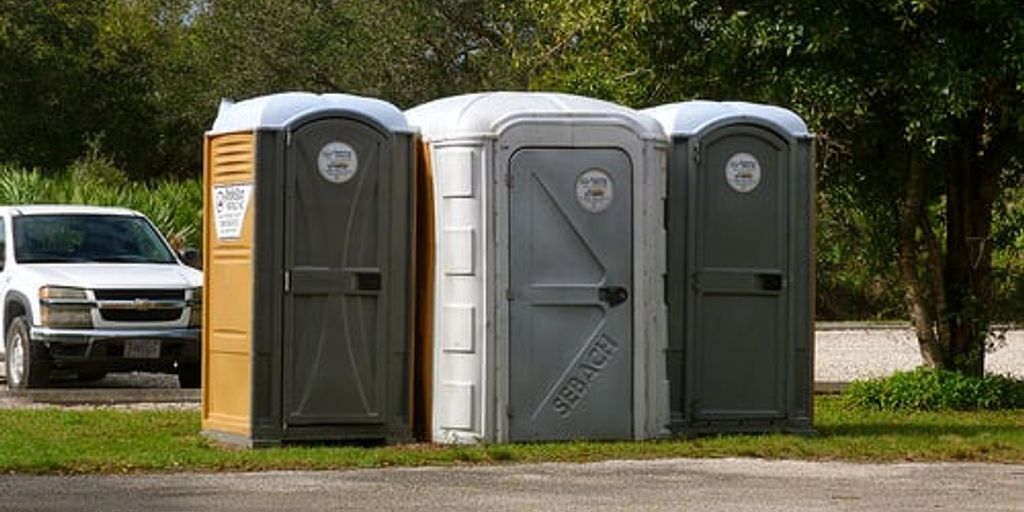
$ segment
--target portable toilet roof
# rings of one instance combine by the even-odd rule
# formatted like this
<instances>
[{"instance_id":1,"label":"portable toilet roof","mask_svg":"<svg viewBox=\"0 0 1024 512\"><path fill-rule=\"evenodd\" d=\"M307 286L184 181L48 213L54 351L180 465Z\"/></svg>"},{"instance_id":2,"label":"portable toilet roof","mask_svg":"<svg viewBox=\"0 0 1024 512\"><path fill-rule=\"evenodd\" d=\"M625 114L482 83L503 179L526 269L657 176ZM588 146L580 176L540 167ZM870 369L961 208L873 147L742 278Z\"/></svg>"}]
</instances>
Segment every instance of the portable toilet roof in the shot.
<instances>
[{"instance_id":1,"label":"portable toilet roof","mask_svg":"<svg viewBox=\"0 0 1024 512\"><path fill-rule=\"evenodd\" d=\"M410 109L408 115L416 120L425 140L435 142L452 139L491 137L515 122L526 119L565 118L613 120L628 127L646 140L664 140L664 135L660 126L655 120L620 105L597 99L561 93L529 92L484 92L444 98Z\"/></svg>"},{"instance_id":2,"label":"portable toilet roof","mask_svg":"<svg viewBox=\"0 0 1024 512\"><path fill-rule=\"evenodd\" d=\"M657 121L634 110L610 102L567 94L539 92L484 92L440 99L405 111L410 124L419 129L424 146L422 164L429 166L434 197L431 266L419 272L434 276L432 327L432 387L431 438L437 442L499 442L540 438L556 430L550 420L532 434L525 431L542 422L531 418L549 418L559 399L553 392L541 401L531 388L543 383L579 402L584 391L566 388L566 381L578 384L572 364L564 368L552 351L517 341L531 337L511 327L528 324L517 319L531 298L522 290L536 284L521 249L533 243L533 228L516 216L527 210L522 195L538 186L540 172L555 185L551 192L567 205L582 205L589 195L588 175L609 173L619 192L603 189L595 192L616 210L630 204L630 214L580 226L556 222L548 224L558 237L577 229L608 228L627 239L608 252L623 255L619 260L601 268L609 282L581 282L573 289L595 302L607 302L596 288L629 287L629 363L623 350L617 353L629 367L628 376L606 374L609 396L591 389L589 406L630 425L623 437L646 438L662 435L668 422L667 389L664 370L665 316L663 289L665 238L663 207L668 140ZM551 230L551 247L587 251L590 236L559 239ZM523 356L536 348L547 355L550 368L533 368ZM566 253L560 263L575 262L576 253ZM630 268L622 283L618 282L620 266ZM578 432L582 419L564 431ZM582 216L602 213L598 206ZM619 431L594 435L619 437ZM529 386L515 387L529 379Z\"/></svg>"},{"instance_id":3,"label":"portable toilet roof","mask_svg":"<svg viewBox=\"0 0 1024 512\"><path fill-rule=\"evenodd\" d=\"M804 121L793 112L782 107L738 101L722 102L703 100L697 100L688 102L664 105L645 110L644 113L656 119L670 136L691 136L726 122L731 123L747 121L772 127L776 132L800 139L812 137Z\"/></svg>"},{"instance_id":4,"label":"portable toilet roof","mask_svg":"<svg viewBox=\"0 0 1024 512\"><path fill-rule=\"evenodd\" d=\"M321 94L302 92L288 92L249 99L238 102L222 99L217 117L208 135L245 131L256 129L279 129L293 124L306 115L319 114L332 110L371 119L389 131L403 133L414 132L409 126L402 111L390 103L379 99L339 93Z\"/></svg>"}]
</instances>

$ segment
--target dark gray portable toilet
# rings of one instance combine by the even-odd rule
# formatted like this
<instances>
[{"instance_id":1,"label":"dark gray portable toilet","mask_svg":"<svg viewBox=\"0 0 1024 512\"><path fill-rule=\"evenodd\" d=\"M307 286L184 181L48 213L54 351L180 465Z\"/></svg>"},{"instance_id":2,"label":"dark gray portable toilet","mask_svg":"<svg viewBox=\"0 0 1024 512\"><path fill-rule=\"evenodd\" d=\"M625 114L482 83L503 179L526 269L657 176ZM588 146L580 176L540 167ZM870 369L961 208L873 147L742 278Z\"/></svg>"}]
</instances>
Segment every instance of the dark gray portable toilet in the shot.
<instances>
[{"instance_id":1,"label":"dark gray portable toilet","mask_svg":"<svg viewBox=\"0 0 1024 512\"><path fill-rule=\"evenodd\" d=\"M668 368L672 430L682 433L783 431L804 432L812 430L813 354L813 137L802 120L791 111L778 107L737 102L694 101L652 108L644 112L658 119L672 140L669 157L667 298L669 310Z\"/></svg>"},{"instance_id":2,"label":"dark gray portable toilet","mask_svg":"<svg viewBox=\"0 0 1024 512\"><path fill-rule=\"evenodd\" d=\"M410 437L411 330L414 134L397 108L380 100L337 94L286 93L223 104L205 143L204 295L202 416L204 433L214 438L251 446L293 441L402 440Z\"/></svg>"}]
</instances>

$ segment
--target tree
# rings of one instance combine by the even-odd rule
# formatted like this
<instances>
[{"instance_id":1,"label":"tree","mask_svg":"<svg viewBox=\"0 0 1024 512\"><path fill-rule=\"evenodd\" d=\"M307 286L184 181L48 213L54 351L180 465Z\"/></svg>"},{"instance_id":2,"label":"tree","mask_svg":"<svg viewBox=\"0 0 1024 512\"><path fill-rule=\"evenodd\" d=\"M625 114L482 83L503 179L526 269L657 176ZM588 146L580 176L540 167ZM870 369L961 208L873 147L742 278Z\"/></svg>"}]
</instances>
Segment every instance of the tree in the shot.
<instances>
[{"instance_id":1,"label":"tree","mask_svg":"<svg viewBox=\"0 0 1024 512\"><path fill-rule=\"evenodd\" d=\"M551 50L539 82L569 84L574 88L644 105L699 96L759 100L787 105L803 115L819 135L819 170L826 187L847 190L875 220L882 255L897 261L907 308L927 364L981 374L992 299L992 214L1001 181L1020 171L1024 155L1024 13L1016 0L956 1L952 0L786 1L647 2L642 0L562 1L548 9L538 41Z\"/></svg>"},{"instance_id":2,"label":"tree","mask_svg":"<svg viewBox=\"0 0 1024 512\"><path fill-rule=\"evenodd\" d=\"M59 170L85 153L90 144L97 144L119 164L139 177L155 176L181 166L174 153L179 149L166 146L168 129L162 125L163 115L172 107L164 102L165 57L171 53L183 27L182 14L188 10L188 0L77 0L56 2L39 0L0 0L0 109L5 128L0 133L0 161Z\"/></svg>"},{"instance_id":3,"label":"tree","mask_svg":"<svg viewBox=\"0 0 1024 512\"><path fill-rule=\"evenodd\" d=\"M484 89L525 87L525 75L516 75L504 50L511 24L506 18L512 10L489 0L368 0L364 2L285 0L0 0L0 115L6 126L0 134L0 161L58 170L84 154L89 147L98 147L136 179L169 174L197 176L200 168L201 133L210 127L222 98L241 99L280 91L346 92L384 98L404 107L446 95Z\"/></svg>"},{"instance_id":4,"label":"tree","mask_svg":"<svg viewBox=\"0 0 1024 512\"><path fill-rule=\"evenodd\" d=\"M215 107L220 97L241 98L285 90L304 90L318 92L346 92L385 98L401 106L409 106L445 95L507 86L514 80L496 60L504 55L502 10L487 0L369 0L364 2L285 0L212 0L193 19L192 58L204 89L193 91L204 104Z\"/></svg>"},{"instance_id":5,"label":"tree","mask_svg":"<svg viewBox=\"0 0 1024 512\"><path fill-rule=\"evenodd\" d=\"M61 3L54 5L44 0L0 0L0 116L4 126L0 133L0 161L47 166L62 166L77 156L84 145L83 127L94 111L81 101L85 91L95 90L95 80L83 65L89 58L83 49L92 47L96 36L96 28L88 19L99 9L98 2L80 2L76 5Z\"/></svg>"}]
</instances>

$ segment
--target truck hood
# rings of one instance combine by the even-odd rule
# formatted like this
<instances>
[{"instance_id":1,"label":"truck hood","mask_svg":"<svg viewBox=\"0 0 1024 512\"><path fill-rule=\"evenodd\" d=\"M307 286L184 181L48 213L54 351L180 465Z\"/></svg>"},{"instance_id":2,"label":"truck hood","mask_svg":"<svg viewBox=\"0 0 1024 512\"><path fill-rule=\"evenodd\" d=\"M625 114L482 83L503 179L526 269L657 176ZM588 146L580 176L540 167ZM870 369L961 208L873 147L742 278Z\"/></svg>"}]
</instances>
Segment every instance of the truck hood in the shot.
<instances>
[{"instance_id":1,"label":"truck hood","mask_svg":"<svg viewBox=\"0 0 1024 512\"><path fill-rule=\"evenodd\" d=\"M156 289L176 289L202 286L202 273L189 267L175 264L151 264L90 263L86 264L23 264L20 270L38 286L51 285L94 289L115 288Z\"/></svg>"}]
</instances>

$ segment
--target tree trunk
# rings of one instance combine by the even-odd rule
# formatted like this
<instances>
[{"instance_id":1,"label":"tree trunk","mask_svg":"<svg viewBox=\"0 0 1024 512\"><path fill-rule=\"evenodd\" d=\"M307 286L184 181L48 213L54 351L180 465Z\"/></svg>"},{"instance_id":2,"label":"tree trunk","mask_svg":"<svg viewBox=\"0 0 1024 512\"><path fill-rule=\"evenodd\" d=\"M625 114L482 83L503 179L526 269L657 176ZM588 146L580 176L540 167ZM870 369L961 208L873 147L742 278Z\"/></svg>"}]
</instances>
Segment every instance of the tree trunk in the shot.
<instances>
[{"instance_id":1,"label":"tree trunk","mask_svg":"<svg viewBox=\"0 0 1024 512\"><path fill-rule=\"evenodd\" d=\"M899 212L898 266L906 303L912 324L919 342L922 357L926 365L933 367L945 367L948 352L947 345L949 338L940 320L944 316L945 304L941 271L934 263L939 258L938 254L928 254L939 244L928 243L929 237L934 242L934 235L927 220L926 209L927 171L922 155L911 151L905 194ZM925 243L919 243L918 236L919 229Z\"/></svg>"},{"instance_id":2,"label":"tree trunk","mask_svg":"<svg viewBox=\"0 0 1024 512\"><path fill-rule=\"evenodd\" d=\"M985 168L983 160L979 158L981 130L978 123L965 123L960 141L949 161L946 213L947 217L946 284L946 299L950 313L947 322L950 332L949 354L945 367L970 375L981 376L984 372L985 343L990 324L988 313L993 297L991 263L992 248L990 241L993 204L998 192L998 178L1002 169Z\"/></svg>"},{"instance_id":3,"label":"tree trunk","mask_svg":"<svg viewBox=\"0 0 1024 512\"><path fill-rule=\"evenodd\" d=\"M959 123L957 139L944 158L926 158L923 154L910 150L908 177L904 199L900 209L899 268L909 314L918 339L923 360L930 366L977 376L983 375L986 343L991 321L988 313L994 298L992 278L992 209L999 192L999 178L1020 135L1014 127L986 134L983 116L977 115ZM946 227L944 245L937 238L928 213L927 180L930 166L939 166L946 176L945 205Z\"/></svg>"}]
</instances>

